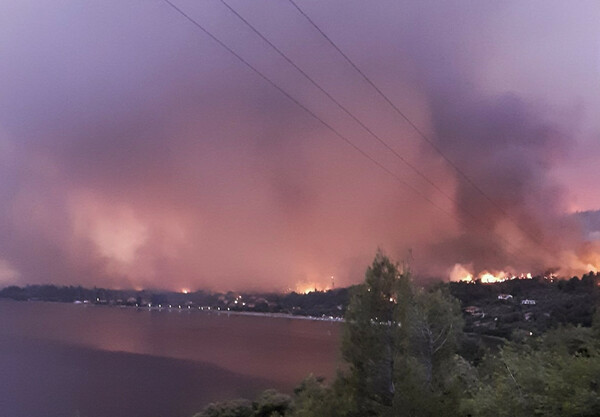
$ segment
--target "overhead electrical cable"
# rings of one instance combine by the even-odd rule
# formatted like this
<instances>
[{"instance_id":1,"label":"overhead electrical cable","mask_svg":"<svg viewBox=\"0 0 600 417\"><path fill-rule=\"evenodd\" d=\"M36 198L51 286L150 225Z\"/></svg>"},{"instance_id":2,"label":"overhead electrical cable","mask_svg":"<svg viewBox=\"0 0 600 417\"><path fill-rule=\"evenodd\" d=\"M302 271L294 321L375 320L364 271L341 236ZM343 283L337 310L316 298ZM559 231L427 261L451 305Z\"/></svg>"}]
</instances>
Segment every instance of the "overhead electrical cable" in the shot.
<instances>
[{"instance_id":1,"label":"overhead electrical cable","mask_svg":"<svg viewBox=\"0 0 600 417\"><path fill-rule=\"evenodd\" d=\"M434 202L416 188L408 183L353 142L299 101L289 93L265 75L241 56L194 19L174 4L169 0L163 0L179 13L221 46L233 55L264 80L279 91L292 102L298 106L346 143L377 166L385 171L405 186L424 199L440 211L459 222L463 222L462 220Z\"/></svg>"},{"instance_id":2,"label":"overhead electrical cable","mask_svg":"<svg viewBox=\"0 0 600 417\"><path fill-rule=\"evenodd\" d=\"M253 25L230 5L224 0L220 0L230 11L275 51L287 62L293 67L346 114L387 149L402 162L422 178L456 206L474 220L482 224L481 220L462 205L454 198L447 193L436 184L420 170L406 159L350 111L318 83L287 55L279 48L274 44ZM505 242L511 244L508 240L502 238Z\"/></svg>"},{"instance_id":3,"label":"overhead electrical cable","mask_svg":"<svg viewBox=\"0 0 600 417\"><path fill-rule=\"evenodd\" d=\"M416 188L408 183L398 175L365 151L303 104L245 59L183 10L169 0L162 0L178 13L222 47L237 58L241 62L259 76L265 81L279 91L292 102L304 110L305 112L318 121L340 139L349 145L356 151L371 162L390 175L403 185L412 191L438 210L461 225L466 226L466 222L457 216L440 206ZM509 246L518 250L511 242L501 236L497 237Z\"/></svg>"},{"instance_id":4,"label":"overhead electrical cable","mask_svg":"<svg viewBox=\"0 0 600 417\"><path fill-rule=\"evenodd\" d=\"M472 218L477 220L476 216L462 206L457 200L447 193L420 170L405 158L383 139L351 112L327 91L266 37L224 0L219 0L256 34L308 80L312 84L342 110L346 114L366 131L403 163L445 197L461 209Z\"/></svg>"},{"instance_id":5,"label":"overhead electrical cable","mask_svg":"<svg viewBox=\"0 0 600 417\"><path fill-rule=\"evenodd\" d=\"M526 230L489 196L456 164L437 146L433 140L432 140L402 111L348 56L314 21L311 17L300 8L294 0L288 0L298 11L345 60L348 64L358 72L361 76L395 111L406 122L411 126L421 139L428 143L432 149L436 151L459 175L491 204L493 208L499 212L512 223L535 243L547 252L552 255L552 252L548 250L538 238Z\"/></svg>"}]
</instances>

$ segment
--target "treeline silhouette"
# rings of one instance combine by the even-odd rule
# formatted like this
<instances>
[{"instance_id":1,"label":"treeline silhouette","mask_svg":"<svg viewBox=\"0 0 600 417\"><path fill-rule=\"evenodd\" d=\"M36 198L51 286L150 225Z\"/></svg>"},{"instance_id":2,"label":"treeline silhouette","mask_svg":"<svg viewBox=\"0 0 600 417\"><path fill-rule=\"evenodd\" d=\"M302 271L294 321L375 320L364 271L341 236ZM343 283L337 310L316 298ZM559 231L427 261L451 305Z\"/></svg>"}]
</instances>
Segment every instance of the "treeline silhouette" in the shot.
<instances>
[{"instance_id":1,"label":"treeline silhouette","mask_svg":"<svg viewBox=\"0 0 600 417\"><path fill-rule=\"evenodd\" d=\"M124 305L139 307L182 308L210 308L215 310L228 311L267 313L274 313L333 318L342 318L349 299L349 288L341 288L325 291L315 291L305 294L300 294L293 292L285 294L277 293L212 292L200 291L186 293L154 290L120 290L101 288L86 288L79 286L34 285L21 286L10 286L0 290L0 298L5 298L21 301L40 301L73 303L78 302L93 304Z\"/></svg>"}]
</instances>

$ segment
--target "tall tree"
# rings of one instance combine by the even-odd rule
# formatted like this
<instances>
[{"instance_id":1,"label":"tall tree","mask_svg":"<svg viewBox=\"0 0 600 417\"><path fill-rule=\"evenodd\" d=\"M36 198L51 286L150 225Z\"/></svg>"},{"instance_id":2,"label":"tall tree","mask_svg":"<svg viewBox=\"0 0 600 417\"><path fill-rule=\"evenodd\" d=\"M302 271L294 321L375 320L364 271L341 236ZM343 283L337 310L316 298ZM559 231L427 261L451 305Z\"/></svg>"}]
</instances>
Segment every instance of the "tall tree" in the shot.
<instances>
[{"instance_id":1,"label":"tall tree","mask_svg":"<svg viewBox=\"0 0 600 417\"><path fill-rule=\"evenodd\" d=\"M459 340L464 325L459 302L450 295L446 287L440 287L436 289L415 291L414 299L407 312L406 334L403 341L405 349L399 351L401 358L396 376L398 391L395 403L395 415L421 416L454 415L458 413L461 387L460 380L464 375L472 372L468 363L456 354Z\"/></svg>"},{"instance_id":2,"label":"tall tree","mask_svg":"<svg viewBox=\"0 0 600 417\"><path fill-rule=\"evenodd\" d=\"M365 282L356 288L347 311L342 344L342 354L349 367L344 378L346 393L352 405L350 415L361 416L411 415L418 416L433 415L434 410L441 408L449 415L449 393L457 340L463 328L459 304L447 291L438 288L430 292L414 288L408 268L402 268L379 251L366 272ZM458 409L458 401L452 400L452 409Z\"/></svg>"},{"instance_id":3,"label":"tall tree","mask_svg":"<svg viewBox=\"0 0 600 417\"><path fill-rule=\"evenodd\" d=\"M400 273L399 268L379 251L366 272L365 282L354 290L346 315L342 345L342 356L349 366L349 371L346 377L348 394L353 404L353 414L359 416L382 415L387 409L391 409L395 392L394 380L395 358L399 345L399 333L403 333L402 326L406 313L400 306L412 303L412 295L406 282L408 277Z\"/></svg>"}]
</instances>

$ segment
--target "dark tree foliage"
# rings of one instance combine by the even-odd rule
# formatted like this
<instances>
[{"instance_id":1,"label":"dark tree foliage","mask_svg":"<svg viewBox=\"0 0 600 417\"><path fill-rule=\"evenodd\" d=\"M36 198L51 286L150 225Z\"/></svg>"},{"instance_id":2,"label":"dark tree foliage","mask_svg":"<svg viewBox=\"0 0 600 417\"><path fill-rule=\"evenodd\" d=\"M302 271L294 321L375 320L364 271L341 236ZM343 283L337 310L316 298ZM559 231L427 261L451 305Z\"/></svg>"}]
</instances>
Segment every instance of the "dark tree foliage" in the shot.
<instances>
[{"instance_id":1,"label":"dark tree foliage","mask_svg":"<svg viewBox=\"0 0 600 417\"><path fill-rule=\"evenodd\" d=\"M290 396L278 392L274 390L266 390L254 402L244 399L240 399L229 401L209 404L205 409L195 415L194 417L282 417L288 415L292 410L292 400Z\"/></svg>"},{"instance_id":2,"label":"dark tree foliage","mask_svg":"<svg viewBox=\"0 0 600 417\"><path fill-rule=\"evenodd\" d=\"M204 410L194 416L195 417L251 417L255 416L253 406L251 401L243 399L238 399L229 401L209 404Z\"/></svg>"},{"instance_id":3,"label":"dark tree foliage","mask_svg":"<svg viewBox=\"0 0 600 417\"><path fill-rule=\"evenodd\" d=\"M470 387L469 395L463 401L464 413L475 416L504 416L509 417L544 416L553 417L565 416L590 417L600 415L600 346L596 328L570 327L553 330L538 338L525 339L521 342L509 342L499 353L489 355L479 368L479 380Z\"/></svg>"},{"instance_id":4,"label":"dark tree foliage","mask_svg":"<svg viewBox=\"0 0 600 417\"><path fill-rule=\"evenodd\" d=\"M408 269L403 270L380 252L366 272L365 283L355 289L347 311L342 344L342 353L349 370L340 376L345 390L340 394L348 399L349 409L346 416L384 416L391 415L426 416L442 412L446 415L456 415L459 403L457 394L459 382L456 376L459 368L469 365L458 359L456 352L463 325L459 304L442 285L427 291L413 287Z\"/></svg>"},{"instance_id":5,"label":"dark tree foliage","mask_svg":"<svg viewBox=\"0 0 600 417\"><path fill-rule=\"evenodd\" d=\"M352 288L343 326L342 355L344 362L334 381L328 385L321 379L310 376L299 385L292 397L269 390L253 402L242 400L210 405L197 417L350 417L387 416L427 417L448 416L495 417L556 416L587 417L600 416L600 309L595 308L600 277L594 272L568 281L548 282L541 279L517 280L495 285L457 283L436 285L426 290L415 287L408 272L379 252L366 272L364 283ZM468 334L463 331L464 322L459 299L464 306L474 305L486 313L474 319L466 313ZM515 299L498 301L497 294L512 293ZM536 298L536 305L521 305L519 299ZM302 304L301 295L291 294L292 305ZM313 299L327 296L315 294ZM480 326L490 322L494 326Z\"/></svg>"}]
</instances>

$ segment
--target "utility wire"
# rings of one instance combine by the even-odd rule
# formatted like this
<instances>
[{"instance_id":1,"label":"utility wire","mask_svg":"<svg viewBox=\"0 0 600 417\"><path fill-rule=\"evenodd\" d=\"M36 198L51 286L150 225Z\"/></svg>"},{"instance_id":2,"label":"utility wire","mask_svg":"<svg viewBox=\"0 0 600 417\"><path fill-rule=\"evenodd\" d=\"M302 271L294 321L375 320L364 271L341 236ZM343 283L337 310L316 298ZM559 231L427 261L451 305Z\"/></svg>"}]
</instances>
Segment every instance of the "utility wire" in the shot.
<instances>
[{"instance_id":1,"label":"utility wire","mask_svg":"<svg viewBox=\"0 0 600 417\"><path fill-rule=\"evenodd\" d=\"M497 210L535 243L547 252L552 255L551 251L544 247L541 241L528 231L526 230L503 209L465 174L467 173L462 170L449 158L445 154L422 130L391 101L388 97L336 44L297 4L294 0L288 0L305 18L328 42L362 77L396 112L400 116L417 132L419 137L428 143L456 172L479 193Z\"/></svg>"},{"instance_id":2,"label":"utility wire","mask_svg":"<svg viewBox=\"0 0 600 417\"><path fill-rule=\"evenodd\" d=\"M357 123L387 149L428 183L450 201L454 203L457 207L478 223L483 224L483 222L451 196L438 186L421 171L407 160L367 126L349 110L327 91L265 36L260 31L224 0L220 0L228 9L257 35L281 56L285 60L299 72L320 91L325 95L353 120ZM512 244L507 239L500 237L505 243Z\"/></svg>"},{"instance_id":3,"label":"utility wire","mask_svg":"<svg viewBox=\"0 0 600 417\"><path fill-rule=\"evenodd\" d=\"M390 175L403 185L408 188L427 202L450 218L463 226L467 226L466 222L437 204L424 194L404 180L399 176L362 149L307 107L285 90L265 75L216 36L188 14L169 0L163 0L168 5L214 41L233 55L245 65L269 84L275 88L291 101L301 108L325 127L367 159ZM500 236L498 238L517 250L519 249L509 241Z\"/></svg>"},{"instance_id":4,"label":"utility wire","mask_svg":"<svg viewBox=\"0 0 600 417\"><path fill-rule=\"evenodd\" d=\"M349 145L359 153L366 158L393 177L402 184L424 199L436 208L451 218L464 225L464 221L446 210L437 204L416 188L408 183L399 176L362 149L307 107L300 102L289 93L261 72L246 60L194 19L174 4L169 0L162 0L166 3L225 49L237 58L250 69L258 75L264 80L279 91L290 100L319 122L338 137Z\"/></svg>"},{"instance_id":5,"label":"utility wire","mask_svg":"<svg viewBox=\"0 0 600 417\"><path fill-rule=\"evenodd\" d=\"M243 22L257 35L280 55L284 59L306 78L311 83L320 91L325 95L353 120L387 149L414 172L428 183L441 194L460 208L473 219L477 220L476 216L466 209L454 198L443 190L421 171L406 159L371 129L367 126L352 113L311 77L290 58L268 39L247 20L242 16L224 0L220 0L225 6Z\"/></svg>"}]
</instances>

